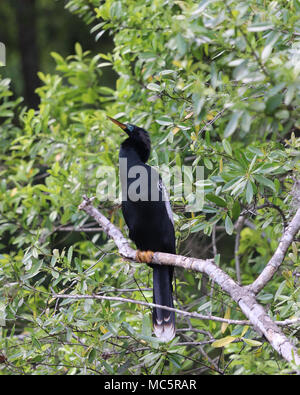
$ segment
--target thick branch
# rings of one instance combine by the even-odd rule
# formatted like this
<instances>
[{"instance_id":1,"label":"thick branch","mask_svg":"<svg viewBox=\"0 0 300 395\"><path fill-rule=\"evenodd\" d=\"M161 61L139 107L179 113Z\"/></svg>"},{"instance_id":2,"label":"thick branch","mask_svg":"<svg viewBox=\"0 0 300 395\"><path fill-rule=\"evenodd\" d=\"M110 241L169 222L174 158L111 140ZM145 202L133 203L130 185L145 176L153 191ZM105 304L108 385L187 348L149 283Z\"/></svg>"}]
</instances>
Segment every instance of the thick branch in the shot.
<instances>
[{"instance_id":1,"label":"thick branch","mask_svg":"<svg viewBox=\"0 0 300 395\"><path fill-rule=\"evenodd\" d=\"M245 315L251 322L258 333L263 334L275 350L281 354L289 362L294 361L300 365L300 358L297 353L297 350L290 342L280 329L271 319L260 304L258 304L253 293L247 288L239 285L227 274L217 266L214 263L211 259L204 260L177 255L158 252L155 252L151 263L181 267L188 270L192 270L206 274L236 301ZM84 196L84 201L80 204L79 209L84 211L94 218L108 235L113 239L117 246L121 255L128 259L136 260L136 251L130 247L128 242L118 228L117 228L104 216L95 208L92 205L92 200ZM288 240L293 239L292 230L293 228L292 222L285 233ZM280 242L287 248L284 236Z\"/></svg>"},{"instance_id":2,"label":"thick branch","mask_svg":"<svg viewBox=\"0 0 300 395\"><path fill-rule=\"evenodd\" d=\"M85 196L83 202L79 205L78 209L83 210L97 221L98 224L102 227L104 231L109 237L113 239L121 255L129 259L136 260L136 251L131 248L128 242L124 237L120 230L116 227L102 214L95 208L92 205L93 198L89 199Z\"/></svg>"}]
</instances>

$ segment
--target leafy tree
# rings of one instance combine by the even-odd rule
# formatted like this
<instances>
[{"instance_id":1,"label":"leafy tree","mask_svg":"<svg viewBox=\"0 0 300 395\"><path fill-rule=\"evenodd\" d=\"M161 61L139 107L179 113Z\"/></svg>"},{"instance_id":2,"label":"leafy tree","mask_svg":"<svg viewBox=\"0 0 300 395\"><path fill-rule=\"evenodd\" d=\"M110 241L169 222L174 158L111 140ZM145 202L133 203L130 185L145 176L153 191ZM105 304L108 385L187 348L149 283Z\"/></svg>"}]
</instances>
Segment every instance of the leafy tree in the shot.
<instances>
[{"instance_id":1,"label":"leafy tree","mask_svg":"<svg viewBox=\"0 0 300 395\"><path fill-rule=\"evenodd\" d=\"M112 35L115 47L111 54L91 53L84 50L84 43L75 45L75 54L65 59L57 53L51 54L56 63L56 73L39 75L42 85L37 91L41 102L38 110L21 108L20 99L12 100L7 78L0 81L1 144L0 149L0 232L1 236L0 275L1 373L67 374L166 374L189 373L230 374L274 374L294 372L294 366L280 357L252 326L177 316L178 336L168 345L151 336L150 309L144 306L110 299L100 302L94 299L55 299L54 294L123 296L139 300L152 298L150 269L143 265L124 261L118 254L115 246L86 215L77 209L84 193L97 196L99 206L114 224L126 231L118 205L115 201L103 201L103 171L109 166L117 167L119 145L123 137L106 119L106 113L150 130L153 147L150 165L190 165L195 176L197 165L205 168L205 200L203 209L189 214L183 210L188 201L171 193L171 201L175 214L178 253L212 258L233 278L245 285L251 283L264 268L276 249L280 238L299 206L300 195L297 180L299 176L299 25L300 5L299 1L184 1L105 0L70 0L66 7L84 20L100 43L105 30ZM233 320L244 320L244 316L228 295L203 275L177 270L176 301L178 308ZM299 266L298 239L294 239L278 273L257 296L273 320L299 319ZM101 71L109 65L119 75L115 90L108 87ZM297 346L299 322L294 320L294 325L284 326L284 332Z\"/></svg>"}]
</instances>

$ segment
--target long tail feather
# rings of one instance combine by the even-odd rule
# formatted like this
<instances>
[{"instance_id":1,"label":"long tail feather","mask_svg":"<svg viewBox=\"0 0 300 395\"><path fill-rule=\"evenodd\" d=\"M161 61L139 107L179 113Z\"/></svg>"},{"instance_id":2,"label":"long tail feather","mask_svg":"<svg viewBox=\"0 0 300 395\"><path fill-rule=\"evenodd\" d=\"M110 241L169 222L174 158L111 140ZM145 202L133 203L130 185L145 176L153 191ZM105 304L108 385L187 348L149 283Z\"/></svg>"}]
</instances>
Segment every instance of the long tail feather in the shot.
<instances>
[{"instance_id":1,"label":"long tail feather","mask_svg":"<svg viewBox=\"0 0 300 395\"><path fill-rule=\"evenodd\" d=\"M153 269L153 299L154 303L169 307L173 307L172 284L172 280L173 268L165 266L166 267L159 267L155 266ZM152 317L153 321L153 326L155 335L163 341L167 342L173 339L175 335L175 313L170 311L158 308L154 308Z\"/></svg>"}]
</instances>

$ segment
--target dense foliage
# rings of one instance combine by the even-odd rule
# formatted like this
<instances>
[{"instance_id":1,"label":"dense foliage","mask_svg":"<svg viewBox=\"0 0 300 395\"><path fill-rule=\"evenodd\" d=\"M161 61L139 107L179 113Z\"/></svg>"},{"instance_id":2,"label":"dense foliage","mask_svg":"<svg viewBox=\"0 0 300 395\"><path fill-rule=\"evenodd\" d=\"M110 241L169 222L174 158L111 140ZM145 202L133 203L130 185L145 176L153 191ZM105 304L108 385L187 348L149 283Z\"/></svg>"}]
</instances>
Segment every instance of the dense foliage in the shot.
<instances>
[{"instance_id":1,"label":"dense foliage","mask_svg":"<svg viewBox=\"0 0 300 395\"><path fill-rule=\"evenodd\" d=\"M103 201L106 186L102 166L114 166L117 174L118 148L124 136L105 118L107 114L150 130L153 147L150 164L154 166L204 166L205 205L201 211L187 213L182 209L188 202L171 192L171 203L174 208L178 253L213 258L228 273L243 284L252 282L270 259L285 227L295 212L300 199L292 186L299 175L300 15L300 1L242 1L105 0L71 0L66 7L88 23L99 44L99 53L86 52L82 43L75 45L75 54L65 59L57 53L50 54L56 63L56 73L50 74L38 73L43 85L38 90L41 102L38 110L23 108L20 100L12 100L8 78L0 81L0 175L0 325L1 373L57 374L174 374L179 373L274 374L294 371L251 326L227 324L177 316L178 336L168 345L151 336L150 311L147 307L115 301L55 299L53 293L119 296L151 301L151 270L144 265L125 262L118 254L115 246L97 227L78 207L84 194L98 197L97 203L112 222L126 232L118 201ZM234 302L214 284L198 274L178 270L176 274L176 306L187 311L240 320L246 319ZM257 297L274 320L281 320L299 316L299 261L297 240L295 240L279 272ZM101 36L106 29L112 35L115 47L113 53L101 54ZM112 90L103 78L102 68L111 67L118 73L116 89ZM238 247L235 252L236 231L235 223L242 213L245 220ZM297 326L289 326L283 330L297 346ZM237 277L236 264L238 255L241 275Z\"/></svg>"}]
</instances>

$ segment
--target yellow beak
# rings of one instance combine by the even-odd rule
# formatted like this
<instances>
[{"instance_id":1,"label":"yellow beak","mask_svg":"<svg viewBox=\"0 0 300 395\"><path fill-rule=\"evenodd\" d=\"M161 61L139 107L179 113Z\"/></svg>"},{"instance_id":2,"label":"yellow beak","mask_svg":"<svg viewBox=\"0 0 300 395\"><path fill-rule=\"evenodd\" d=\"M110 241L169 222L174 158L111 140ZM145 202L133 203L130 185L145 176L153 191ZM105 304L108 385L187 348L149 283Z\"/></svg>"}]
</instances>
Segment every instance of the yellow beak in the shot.
<instances>
[{"instance_id":1,"label":"yellow beak","mask_svg":"<svg viewBox=\"0 0 300 395\"><path fill-rule=\"evenodd\" d=\"M127 128L128 127L124 124L108 116L107 117L107 118L118 126L125 131Z\"/></svg>"}]
</instances>

